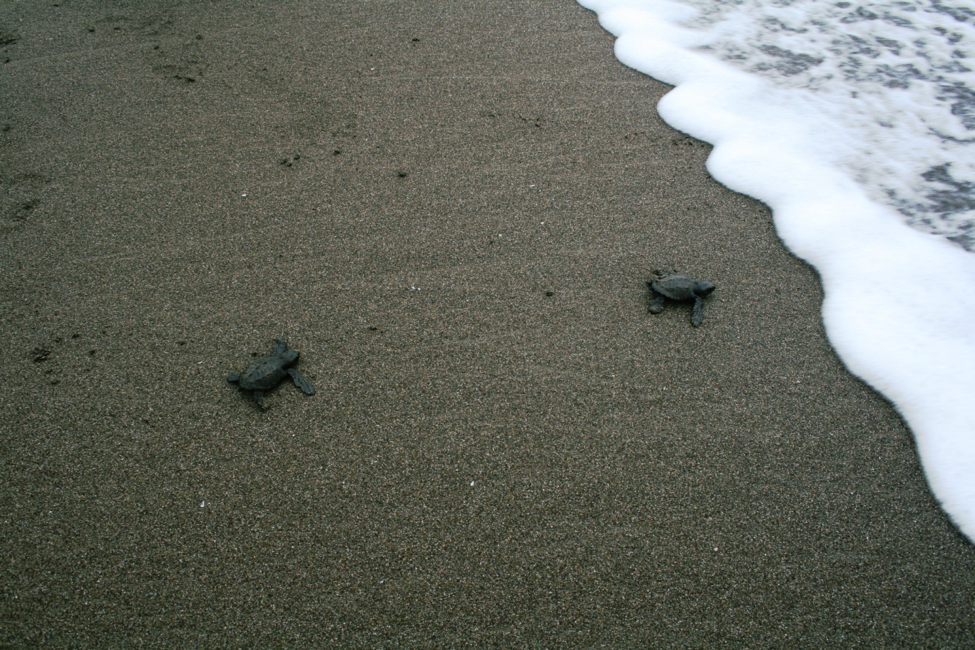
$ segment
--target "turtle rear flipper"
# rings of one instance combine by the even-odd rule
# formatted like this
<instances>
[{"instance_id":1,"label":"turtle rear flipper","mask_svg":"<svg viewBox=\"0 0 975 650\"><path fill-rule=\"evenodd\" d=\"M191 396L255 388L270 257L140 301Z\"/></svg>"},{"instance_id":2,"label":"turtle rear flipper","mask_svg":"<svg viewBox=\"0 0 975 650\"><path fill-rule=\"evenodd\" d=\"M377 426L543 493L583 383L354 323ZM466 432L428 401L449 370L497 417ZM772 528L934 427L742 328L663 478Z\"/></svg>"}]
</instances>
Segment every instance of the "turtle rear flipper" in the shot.
<instances>
[{"instance_id":1,"label":"turtle rear flipper","mask_svg":"<svg viewBox=\"0 0 975 650\"><path fill-rule=\"evenodd\" d=\"M296 386L300 388L305 393L309 395L315 395L315 389L307 379L303 375L293 368L288 368L287 372L293 380Z\"/></svg>"},{"instance_id":2,"label":"turtle rear flipper","mask_svg":"<svg viewBox=\"0 0 975 650\"><path fill-rule=\"evenodd\" d=\"M651 281L646 283L650 291L651 296L648 308L650 313L657 314L663 311L666 299L664 295L653 289Z\"/></svg>"}]
</instances>

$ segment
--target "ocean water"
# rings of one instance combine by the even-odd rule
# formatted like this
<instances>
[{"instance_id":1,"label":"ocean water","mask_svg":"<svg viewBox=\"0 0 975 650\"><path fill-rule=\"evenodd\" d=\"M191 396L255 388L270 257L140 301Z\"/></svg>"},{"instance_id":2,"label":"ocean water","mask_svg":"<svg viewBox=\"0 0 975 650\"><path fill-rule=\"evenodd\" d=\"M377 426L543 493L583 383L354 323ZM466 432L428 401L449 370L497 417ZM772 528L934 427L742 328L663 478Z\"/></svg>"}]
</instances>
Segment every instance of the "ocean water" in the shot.
<instances>
[{"instance_id":1,"label":"ocean water","mask_svg":"<svg viewBox=\"0 0 975 650\"><path fill-rule=\"evenodd\" d=\"M772 208L777 232L789 249L818 269L824 288L823 318L829 340L848 368L892 401L911 427L930 488L953 521L970 540L975 541L975 200L975 5L969 0L886 0L875 2L799 0L577 0L596 13L602 26L617 37L615 51L620 62L676 87L658 103L658 112L672 126L715 146L706 166L713 177L728 187L761 200Z\"/></svg>"}]
</instances>

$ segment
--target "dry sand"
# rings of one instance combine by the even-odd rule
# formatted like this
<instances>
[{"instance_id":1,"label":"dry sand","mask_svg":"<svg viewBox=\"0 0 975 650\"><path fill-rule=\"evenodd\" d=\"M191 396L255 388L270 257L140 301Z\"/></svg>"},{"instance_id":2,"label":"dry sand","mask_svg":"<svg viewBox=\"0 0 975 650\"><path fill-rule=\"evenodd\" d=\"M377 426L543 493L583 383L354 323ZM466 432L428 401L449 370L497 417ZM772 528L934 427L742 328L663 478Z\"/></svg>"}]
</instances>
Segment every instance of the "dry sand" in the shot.
<instances>
[{"instance_id":1,"label":"dry sand","mask_svg":"<svg viewBox=\"0 0 975 650\"><path fill-rule=\"evenodd\" d=\"M0 276L0 334L2 340L0 543L0 644L4 647L810 647L975 646L975 549L951 525L927 489L910 433L892 406L846 371L824 338L817 275L777 240L767 207L717 185L703 169L710 148L667 128L653 110L667 87L620 65L594 15L569 0L242 2L5 1L0 11ZM313 398L284 385L262 411L224 380L284 333L303 356L299 366L319 389ZM648 316L645 280L654 267L675 267L717 284L701 328L691 328L687 306Z\"/></svg>"}]
</instances>

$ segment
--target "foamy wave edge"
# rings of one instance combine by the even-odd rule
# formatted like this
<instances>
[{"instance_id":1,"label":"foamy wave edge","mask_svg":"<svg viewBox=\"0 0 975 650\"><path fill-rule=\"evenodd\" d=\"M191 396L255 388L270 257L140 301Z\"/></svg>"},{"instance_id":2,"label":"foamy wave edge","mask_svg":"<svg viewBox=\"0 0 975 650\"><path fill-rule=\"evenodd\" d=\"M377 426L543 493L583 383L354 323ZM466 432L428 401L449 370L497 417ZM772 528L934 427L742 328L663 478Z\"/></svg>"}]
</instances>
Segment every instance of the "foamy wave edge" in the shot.
<instances>
[{"instance_id":1,"label":"foamy wave edge","mask_svg":"<svg viewBox=\"0 0 975 650\"><path fill-rule=\"evenodd\" d=\"M648 0L576 0L596 13L602 26L617 37L615 52L621 63L675 87L658 104L659 115L671 126L715 146L706 166L712 176L727 187L762 201L772 209L776 230L788 249L817 269L824 287L823 318L829 341L849 370L891 400L912 430L929 486L951 519L969 540L975 542L975 418L970 402L975 394L975 256L939 237L922 233L906 225L894 209L875 203L846 173L813 155L817 115L806 113L800 101L787 114L773 103L785 93L768 82L690 50L702 37L675 24L694 13L692 8L669 2Z\"/></svg>"}]
</instances>

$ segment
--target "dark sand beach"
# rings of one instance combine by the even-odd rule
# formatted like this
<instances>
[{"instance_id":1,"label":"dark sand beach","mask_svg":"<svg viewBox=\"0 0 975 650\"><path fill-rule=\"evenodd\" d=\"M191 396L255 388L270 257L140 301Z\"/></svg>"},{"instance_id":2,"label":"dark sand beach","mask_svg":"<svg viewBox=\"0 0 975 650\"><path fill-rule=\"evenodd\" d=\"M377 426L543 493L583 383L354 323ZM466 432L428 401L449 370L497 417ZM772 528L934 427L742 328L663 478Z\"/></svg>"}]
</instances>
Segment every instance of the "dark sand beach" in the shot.
<instances>
[{"instance_id":1,"label":"dark sand beach","mask_svg":"<svg viewBox=\"0 0 975 650\"><path fill-rule=\"evenodd\" d=\"M668 128L653 109L668 87L620 65L594 15L570 0L239 2L12 0L0 4L0 514L0 647L120 647L525 647L975 647L975 547L955 530L926 486L909 430L891 405L846 370L827 342L819 312L822 294L815 271L783 248L765 205L719 186L703 167L711 148ZM298 366L318 390L311 398L287 384L268 397L266 411L225 381L284 334L302 356ZM701 328L690 327L688 305L648 315L645 279L664 266L716 283Z\"/></svg>"}]
</instances>

